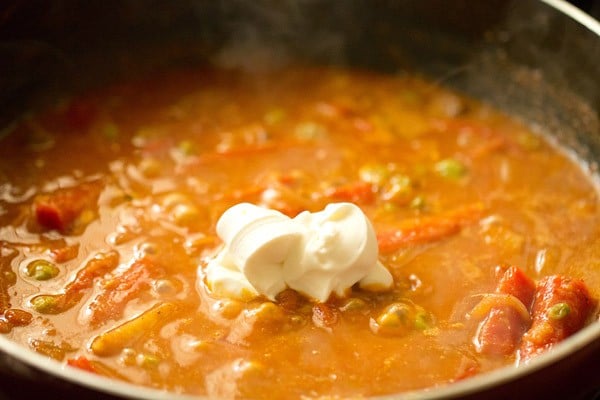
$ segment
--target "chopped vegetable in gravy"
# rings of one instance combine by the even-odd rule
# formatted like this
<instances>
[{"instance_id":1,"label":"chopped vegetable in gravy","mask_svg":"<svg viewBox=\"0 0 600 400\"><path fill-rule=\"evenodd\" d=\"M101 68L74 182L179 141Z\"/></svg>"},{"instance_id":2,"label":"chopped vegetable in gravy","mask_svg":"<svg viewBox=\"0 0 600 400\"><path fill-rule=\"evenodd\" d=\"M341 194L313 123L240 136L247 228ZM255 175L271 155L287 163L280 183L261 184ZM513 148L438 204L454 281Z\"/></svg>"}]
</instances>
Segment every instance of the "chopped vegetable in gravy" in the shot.
<instances>
[{"instance_id":1,"label":"chopped vegetable in gravy","mask_svg":"<svg viewBox=\"0 0 600 400\"><path fill-rule=\"evenodd\" d=\"M598 319L597 300L600 294L600 201L593 179L564 151L521 124L484 105L412 77L386 75L332 68L292 69L266 74L208 69L175 71L61 100L43 112L25 115L0 147L0 332L24 347L84 371L163 390L228 398L268 398L275 399L380 395L445 385L505 366L521 365ZM245 202L293 217L304 211L317 212L332 203L354 203L372 223L377 240L378 260L394 277L391 289L367 291L358 284L321 302L287 287L273 297L251 296L247 299L215 295L199 276L223 245L216 231L217 221L228 208Z\"/></svg>"}]
</instances>

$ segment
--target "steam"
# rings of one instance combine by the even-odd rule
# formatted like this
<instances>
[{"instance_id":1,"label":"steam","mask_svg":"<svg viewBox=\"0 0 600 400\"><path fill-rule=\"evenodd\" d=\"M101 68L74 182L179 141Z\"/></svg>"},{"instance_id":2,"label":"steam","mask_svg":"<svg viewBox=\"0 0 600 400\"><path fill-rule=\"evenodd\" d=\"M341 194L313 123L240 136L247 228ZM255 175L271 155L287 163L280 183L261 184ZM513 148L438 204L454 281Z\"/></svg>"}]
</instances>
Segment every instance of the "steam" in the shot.
<instances>
[{"instance_id":1,"label":"steam","mask_svg":"<svg viewBox=\"0 0 600 400\"><path fill-rule=\"evenodd\" d=\"M354 25L352 21L354 17L350 7L337 7L315 0L252 1L236 0L220 0L219 7L225 21L225 27L230 33L222 48L215 56L213 61L217 66L229 68L241 68L252 71L276 69L306 59L313 60L318 59L333 63L343 63L345 59L345 48L347 29Z\"/></svg>"}]
</instances>

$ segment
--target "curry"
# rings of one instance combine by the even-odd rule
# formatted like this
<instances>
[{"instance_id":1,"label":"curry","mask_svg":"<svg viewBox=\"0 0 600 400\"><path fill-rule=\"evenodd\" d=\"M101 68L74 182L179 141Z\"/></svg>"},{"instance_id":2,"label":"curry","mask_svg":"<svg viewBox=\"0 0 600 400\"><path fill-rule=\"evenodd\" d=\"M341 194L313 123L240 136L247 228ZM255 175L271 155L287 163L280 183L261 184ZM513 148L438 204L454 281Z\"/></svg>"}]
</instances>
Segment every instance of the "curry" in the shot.
<instances>
[{"instance_id":1,"label":"curry","mask_svg":"<svg viewBox=\"0 0 600 400\"><path fill-rule=\"evenodd\" d=\"M394 76L332 68L298 68L265 74L204 68L177 71L108 87L61 100L45 110L23 116L0 147L0 331L19 344L66 364L92 373L168 391L228 398L289 398L373 396L445 385L505 366L523 364L598 319L600 268L595 256L600 250L600 204L595 180L582 163L545 136L483 104L408 75ZM260 296L243 300L213 294L201 274L223 243L215 229L221 214L238 203L249 203L293 217L303 211L315 212L336 201L356 204L371 221L377 238L378 260L393 276L392 287L382 291L367 291L355 285L345 296L332 295L322 303L288 288L272 299Z\"/></svg>"}]
</instances>

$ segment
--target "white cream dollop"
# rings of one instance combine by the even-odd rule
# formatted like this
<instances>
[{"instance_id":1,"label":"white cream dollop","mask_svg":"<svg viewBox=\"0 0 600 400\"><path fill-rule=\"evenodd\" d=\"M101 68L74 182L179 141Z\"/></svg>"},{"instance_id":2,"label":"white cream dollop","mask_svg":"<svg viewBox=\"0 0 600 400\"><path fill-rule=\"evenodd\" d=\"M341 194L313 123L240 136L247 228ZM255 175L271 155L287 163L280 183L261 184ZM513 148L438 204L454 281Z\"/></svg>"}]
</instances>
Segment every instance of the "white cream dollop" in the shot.
<instances>
[{"instance_id":1,"label":"white cream dollop","mask_svg":"<svg viewBox=\"0 0 600 400\"><path fill-rule=\"evenodd\" d=\"M225 211L217 223L217 233L224 243L224 247L215 255L207 260L206 269L199 268L199 277L204 279L210 291L217 296L248 300L261 294L272 300L284 289L291 288L310 298L324 303L333 293L343 297L357 281L363 289L376 291L388 289L393 281L391 274L378 260L378 246L373 227L360 208L351 203L335 203L327 205L323 211L312 213L305 211L292 219L277 211L259 207L248 203L240 203Z\"/></svg>"}]
</instances>

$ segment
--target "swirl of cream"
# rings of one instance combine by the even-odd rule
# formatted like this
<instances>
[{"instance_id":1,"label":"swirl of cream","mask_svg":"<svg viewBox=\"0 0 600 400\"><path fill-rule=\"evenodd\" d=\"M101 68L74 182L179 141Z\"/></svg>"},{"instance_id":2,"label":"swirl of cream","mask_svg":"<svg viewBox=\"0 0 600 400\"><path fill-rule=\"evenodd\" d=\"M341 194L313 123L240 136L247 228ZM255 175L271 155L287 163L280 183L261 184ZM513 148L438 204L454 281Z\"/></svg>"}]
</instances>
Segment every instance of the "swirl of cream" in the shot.
<instances>
[{"instance_id":1,"label":"swirl of cream","mask_svg":"<svg viewBox=\"0 0 600 400\"><path fill-rule=\"evenodd\" d=\"M392 275L378 260L378 247L373 227L360 208L351 203L335 203L327 205L323 211L312 213L305 211L292 219L279 212L245 203L241 203L230 208L222 215L217 224L217 233L224 243L223 248L208 260L205 270L199 269L199 275L204 277L209 290L217 296L247 300L262 294L272 300L284 289L291 288L312 299L324 302L334 293L339 296L345 296L357 282L363 289L376 291L388 289L392 284Z\"/></svg>"}]
</instances>

